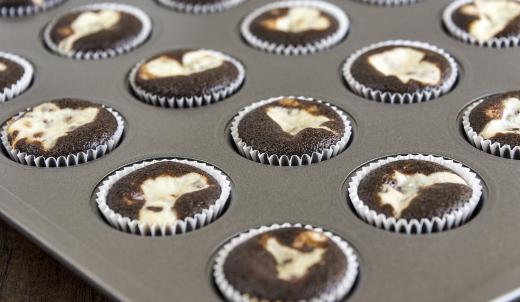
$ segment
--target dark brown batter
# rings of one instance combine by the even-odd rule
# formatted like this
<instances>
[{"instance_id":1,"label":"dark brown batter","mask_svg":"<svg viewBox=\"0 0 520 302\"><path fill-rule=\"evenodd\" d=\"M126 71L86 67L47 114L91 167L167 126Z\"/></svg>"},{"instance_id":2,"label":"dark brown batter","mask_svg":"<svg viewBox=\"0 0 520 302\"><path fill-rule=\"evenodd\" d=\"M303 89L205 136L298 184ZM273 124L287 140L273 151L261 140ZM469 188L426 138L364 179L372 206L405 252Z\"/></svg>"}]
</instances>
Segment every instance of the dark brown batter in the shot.
<instances>
[{"instance_id":1,"label":"dark brown batter","mask_svg":"<svg viewBox=\"0 0 520 302\"><path fill-rule=\"evenodd\" d=\"M477 16L465 14L463 11L465 7L469 5L463 5L454 11L452 15L452 19L455 25L464 31L469 33L471 24L475 21L479 19ZM493 37L496 38L516 36L520 34L520 15L509 22L500 32L496 33Z\"/></svg>"},{"instance_id":2,"label":"dark brown batter","mask_svg":"<svg viewBox=\"0 0 520 302\"><path fill-rule=\"evenodd\" d=\"M487 124L489 122L494 119L500 119L503 112L503 106L502 101L511 98L516 98L520 99L520 91L511 91L511 92L496 94L485 97L483 101L472 110L469 116L470 125L477 134L481 132ZM513 133L498 133L489 139L493 141L514 146L520 146L520 135Z\"/></svg>"},{"instance_id":3,"label":"dark brown batter","mask_svg":"<svg viewBox=\"0 0 520 302\"><path fill-rule=\"evenodd\" d=\"M381 186L394 182L392 175L396 170L403 174L412 175L418 173L428 175L438 172L454 172L447 168L438 164L432 162L420 160L399 160L384 165L374 170L364 177L361 181L358 188L358 195L361 201L371 209L388 217L393 217L393 207L388 204L382 204L378 193L383 191ZM467 203L472 195L472 190L469 186L455 183L438 183L420 189L417 196L413 199L408 207L401 212L401 218L408 220L415 219L439 217L456 209Z\"/></svg>"},{"instance_id":4,"label":"dark brown batter","mask_svg":"<svg viewBox=\"0 0 520 302\"><path fill-rule=\"evenodd\" d=\"M252 21L250 26L250 30L252 34L261 40L281 45L303 45L315 43L334 34L338 29L338 21L331 15L321 10L321 15L329 20L330 26L323 30L308 30L300 32L288 32L271 29L264 25L267 20L283 17L287 15L289 11L289 8L278 8L265 12Z\"/></svg>"},{"instance_id":5,"label":"dark brown batter","mask_svg":"<svg viewBox=\"0 0 520 302\"><path fill-rule=\"evenodd\" d=\"M134 79L137 86L143 90L152 94L170 98L200 96L220 91L228 87L238 79L239 75L239 71L235 65L226 59L221 65L215 68L205 70L201 72L185 75L172 76L146 80L141 78L138 71ZM164 56L171 58L182 64L182 60L185 54L196 50L194 49L181 49L165 52L157 55L147 60L149 62L157 58Z\"/></svg>"},{"instance_id":6,"label":"dark brown batter","mask_svg":"<svg viewBox=\"0 0 520 302\"><path fill-rule=\"evenodd\" d=\"M336 288L342 280L348 268L348 262L346 256L331 239L326 236L324 241L315 241L305 236L307 232L314 232L301 228L294 227L274 230L258 235L239 245L230 252L225 261L223 269L226 278L233 287L242 294L257 298L263 301L307 301L312 298L316 298ZM270 238L275 238L280 244L304 253L310 253L317 248L325 249L320 261L309 268L302 277L289 280L279 278L276 259L266 247L266 241Z\"/></svg>"},{"instance_id":7,"label":"dark brown batter","mask_svg":"<svg viewBox=\"0 0 520 302\"><path fill-rule=\"evenodd\" d=\"M0 65L5 65L6 69L2 71L0 68L0 94L5 89L10 87L15 84L21 79L25 72L24 68L20 65L6 58L0 57Z\"/></svg>"},{"instance_id":8,"label":"dark brown batter","mask_svg":"<svg viewBox=\"0 0 520 302\"><path fill-rule=\"evenodd\" d=\"M116 182L110 189L107 196L107 204L113 211L131 219L138 219L140 211L145 203L144 199L135 197L144 195L141 186L145 181L157 178L163 176L180 177L190 173L196 173L206 178L209 187L201 190L181 195L175 202L174 206L171 210L175 212L177 218L181 220L188 217L192 217L213 205L221 195L221 188L217 181L207 173L193 166L186 164L166 161L152 164L128 174ZM165 210L162 208L148 210L159 212Z\"/></svg>"},{"instance_id":9,"label":"dark brown batter","mask_svg":"<svg viewBox=\"0 0 520 302\"><path fill-rule=\"evenodd\" d=\"M443 56L432 51L421 48L407 46L393 45L374 49L363 54L353 63L350 71L354 79L373 90L378 90L383 92L398 93L415 93L427 88L431 89L439 87L449 78L453 71L448 60ZM425 53L423 60L434 64L441 70L441 79L438 84L434 85L426 84L416 80L412 79L405 84L397 77L392 75L386 76L380 72L369 63L369 58L373 55L385 52L397 48L401 47L413 49Z\"/></svg>"},{"instance_id":10,"label":"dark brown batter","mask_svg":"<svg viewBox=\"0 0 520 302\"><path fill-rule=\"evenodd\" d=\"M133 15L120 11L118 11L120 15L120 19L115 25L108 29L104 30L82 37L73 44L72 51L95 51L113 49L126 45L133 40L140 34L142 27L140 20ZM50 37L52 42L57 45L66 38L73 34L73 30L71 28L72 23L83 13L89 11L87 10L65 14L59 18L52 29L51 28ZM102 10L91 10L95 13L98 13Z\"/></svg>"},{"instance_id":11,"label":"dark brown batter","mask_svg":"<svg viewBox=\"0 0 520 302\"><path fill-rule=\"evenodd\" d=\"M31 155L49 157L53 157L66 156L70 154L75 154L96 148L98 146L107 143L110 138L115 134L118 125L114 115L100 105L89 101L73 99L63 99L59 100L49 101L60 108L68 108L73 109L95 107L100 109L94 121L90 123L81 126L70 132L66 135L59 138L54 146L50 150L45 150L40 142L36 141L29 142L24 138L19 140L13 147L20 151ZM16 139L17 133L16 131L8 135L8 139L11 144ZM11 123L17 120L13 118L10 122Z\"/></svg>"},{"instance_id":12,"label":"dark brown batter","mask_svg":"<svg viewBox=\"0 0 520 302\"><path fill-rule=\"evenodd\" d=\"M309 101L294 99L283 99L259 107L245 115L239 123L238 128L238 135L246 144L263 153L279 155L296 155L301 156L305 154L310 154L329 148L339 142L345 133L345 126L339 114L329 106L313 101ZM285 132L272 118L267 115L267 108L276 107L291 108L305 110L314 115L321 115L327 117L330 121L325 122L321 125L328 128L333 132L326 129L318 128L305 128L295 135Z\"/></svg>"}]
</instances>

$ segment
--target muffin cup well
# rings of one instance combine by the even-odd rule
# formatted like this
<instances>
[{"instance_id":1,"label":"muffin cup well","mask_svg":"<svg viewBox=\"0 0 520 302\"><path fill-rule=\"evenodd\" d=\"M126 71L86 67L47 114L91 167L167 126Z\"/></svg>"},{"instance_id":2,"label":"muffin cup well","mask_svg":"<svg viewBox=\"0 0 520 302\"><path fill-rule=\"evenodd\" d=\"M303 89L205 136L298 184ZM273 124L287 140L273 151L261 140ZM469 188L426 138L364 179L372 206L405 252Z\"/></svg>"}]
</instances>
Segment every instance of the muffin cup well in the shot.
<instances>
[{"instance_id":1,"label":"muffin cup well","mask_svg":"<svg viewBox=\"0 0 520 302\"><path fill-rule=\"evenodd\" d=\"M520 46L520 34L515 36L503 37L495 37L491 39L485 41L481 41L472 36L471 34L457 26L454 22L452 18L453 13L460 7L469 3L473 2L475 0L457 0L450 3L446 8L443 13L442 19L446 29L453 36L466 43L482 47L501 48L516 47Z\"/></svg>"},{"instance_id":2,"label":"muffin cup well","mask_svg":"<svg viewBox=\"0 0 520 302\"><path fill-rule=\"evenodd\" d=\"M200 49L220 55L233 64L238 69L238 75L236 79L227 86L220 89L212 93L194 96L168 97L158 95L145 90L138 85L135 80L140 67L147 61L146 59L139 62L133 67L129 74L129 84L132 90L140 100L148 104L165 108L187 108L205 106L222 100L230 96L239 90L245 80L246 72L243 64L236 59L224 53L218 51L206 49Z\"/></svg>"},{"instance_id":3,"label":"muffin cup well","mask_svg":"<svg viewBox=\"0 0 520 302\"><path fill-rule=\"evenodd\" d=\"M471 112L475 108L485 100L479 100L470 105L464 112L462 119L462 125L467 138L470 143L475 147L490 154L501 157L505 158L516 159L520 159L520 146L512 146L508 144L502 144L498 142L486 139L478 134L471 126L469 119Z\"/></svg>"},{"instance_id":4,"label":"muffin cup well","mask_svg":"<svg viewBox=\"0 0 520 302\"><path fill-rule=\"evenodd\" d=\"M366 222L378 228L393 232L411 234L427 234L449 230L457 227L463 224L469 220L480 202L482 194L482 186L481 181L476 174L466 167L461 164L450 159L431 155L416 155L410 154L384 158L366 165L356 171L348 186L348 193L350 202L358 216ZM453 171L466 181L472 189L472 195L469 200L464 205L441 216L435 217L431 219L413 219L409 220L400 218L388 217L371 209L362 201L358 195L358 188L362 179L372 171L388 163L399 160L420 160L429 161L443 166Z\"/></svg>"},{"instance_id":5,"label":"muffin cup well","mask_svg":"<svg viewBox=\"0 0 520 302\"><path fill-rule=\"evenodd\" d=\"M14 98L22 93L29 88L30 85L34 76L34 69L31 63L26 59L18 55L10 53L0 52L0 57L10 60L21 66L24 70L24 73L20 79L9 87L4 88L3 91L0 91L0 102L5 102L10 100Z\"/></svg>"},{"instance_id":6,"label":"muffin cup well","mask_svg":"<svg viewBox=\"0 0 520 302\"><path fill-rule=\"evenodd\" d=\"M352 127L346 113L329 103L319 100L302 96L298 97L290 96L281 96L257 102L243 108L233 120L230 128L231 136L240 154L248 159L261 163L277 166L298 166L316 163L329 159L344 151L352 135ZM297 155L282 155L263 153L253 147L246 144L239 136L238 126L241 120L250 112L264 105L284 99L285 98L294 98L300 100L311 101L315 101L330 107L340 116L345 128L343 137L334 145L319 152L315 152L301 156Z\"/></svg>"},{"instance_id":7,"label":"muffin cup well","mask_svg":"<svg viewBox=\"0 0 520 302\"><path fill-rule=\"evenodd\" d=\"M341 281L339 286L320 296L309 300L310 301L320 301L329 302L338 301L345 297L351 290L356 280L359 269L359 265L358 258L355 251L351 248L347 242L338 236L328 231L308 225L285 223L281 224L274 224L270 226L264 226L246 231L237 236L232 239L221 248L216 256L213 268L213 275L215 283L222 294L230 301L236 302L255 301L256 297L251 297L236 290L233 286L226 278L223 267L227 257L232 250L241 244L258 235L266 232L279 229L296 227L303 228L317 232L326 236L336 244L344 254L347 259L347 270Z\"/></svg>"},{"instance_id":8,"label":"muffin cup well","mask_svg":"<svg viewBox=\"0 0 520 302\"><path fill-rule=\"evenodd\" d=\"M353 92L368 99L380 102L395 104L417 103L435 99L449 92L454 87L458 77L459 69L455 60L451 55L441 48L423 42L404 40L390 40L376 43L357 51L347 59L343 66L343 78ZM369 51L386 46L405 46L421 48L426 50L431 51L443 56L448 61L452 71L450 75L444 81L440 87L429 88L425 88L413 93L399 93L387 92L373 89L361 83L355 79L351 72L352 66L356 60Z\"/></svg>"},{"instance_id":9,"label":"muffin cup well","mask_svg":"<svg viewBox=\"0 0 520 302\"><path fill-rule=\"evenodd\" d=\"M350 24L348 17L344 11L333 4L324 1L308 0L294 0L290 1L280 1L271 3L258 8L244 18L240 28L243 38L251 45L259 50L282 55L303 55L315 53L332 47L341 42L346 36L349 30ZM254 35L250 30L250 25L257 17L270 10L280 8L294 7L296 6L302 6L315 7L329 14L337 20L338 24L338 28L336 32L317 42L300 45L287 45L279 44L263 40Z\"/></svg>"},{"instance_id":10,"label":"muffin cup well","mask_svg":"<svg viewBox=\"0 0 520 302\"><path fill-rule=\"evenodd\" d=\"M229 178L216 168L208 164L192 160L176 159L163 159L161 160L154 160L137 163L118 170L107 178L98 188L96 195L96 202L100 211L111 226L121 231L138 235L163 236L183 233L203 227L209 224L221 216L228 203L231 191L231 184ZM215 179L221 187L221 193L219 197L213 205L192 217L188 217L171 224L151 224L134 219L131 219L113 211L107 204L107 196L110 189L115 183L125 176L131 173L147 166L166 161L180 163L189 165L197 168L207 173Z\"/></svg>"},{"instance_id":11,"label":"muffin cup well","mask_svg":"<svg viewBox=\"0 0 520 302\"><path fill-rule=\"evenodd\" d=\"M197 14L204 14L215 13L227 10L240 4L247 0L225 0L219 3L207 4L197 4L185 3L174 0L157 0L158 2L167 7L181 12Z\"/></svg>"},{"instance_id":12,"label":"muffin cup well","mask_svg":"<svg viewBox=\"0 0 520 302\"><path fill-rule=\"evenodd\" d=\"M66 0L44 0L42 6L34 5L30 5L15 7L0 7L0 17L20 17L32 15L37 13L43 11L47 10L64 2Z\"/></svg>"},{"instance_id":13,"label":"muffin cup well","mask_svg":"<svg viewBox=\"0 0 520 302\"><path fill-rule=\"evenodd\" d=\"M124 44L114 48L92 51L73 50L69 52L65 52L58 47L51 39L51 32L54 27L61 16L54 19L45 27L43 34L43 39L47 47L56 54L69 58L79 60L90 60L107 59L127 52L138 47L146 41L150 35L152 30L152 22L149 16L145 12L138 8L130 5L118 3L93 3L76 8L66 13L72 13L90 10L95 10L110 9L133 15L135 17L140 21L142 25L141 32L136 36Z\"/></svg>"},{"instance_id":14,"label":"muffin cup well","mask_svg":"<svg viewBox=\"0 0 520 302\"><path fill-rule=\"evenodd\" d=\"M39 167L62 167L78 165L97 159L112 151L119 143L122 137L124 130L124 121L120 114L111 108L102 106L113 115L117 122L117 127L115 132L111 138L104 144L99 145L95 148L74 154L70 154L66 156L53 157L37 156L22 152L12 147L9 141L7 132L8 126L7 122L2 128L1 141L4 148L13 160L21 164ZM16 119L21 117L26 113L21 111L15 118Z\"/></svg>"},{"instance_id":15,"label":"muffin cup well","mask_svg":"<svg viewBox=\"0 0 520 302\"><path fill-rule=\"evenodd\" d=\"M359 2L372 5L387 6L399 6L413 4L418 2L422 0L356 0Z\"/></svg>"}]
</instances>

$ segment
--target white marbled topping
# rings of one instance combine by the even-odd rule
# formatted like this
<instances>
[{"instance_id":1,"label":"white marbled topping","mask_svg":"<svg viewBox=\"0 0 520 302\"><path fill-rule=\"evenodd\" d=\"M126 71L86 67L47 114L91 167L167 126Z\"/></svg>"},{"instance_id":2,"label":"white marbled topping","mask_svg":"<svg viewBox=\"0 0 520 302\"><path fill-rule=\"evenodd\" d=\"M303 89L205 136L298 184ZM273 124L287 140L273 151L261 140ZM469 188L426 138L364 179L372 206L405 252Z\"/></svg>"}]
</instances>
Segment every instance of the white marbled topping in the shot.
<instances>
[{"instance_id":1,"label":"white marbled topping","mask_svg":"<svg viewBox=\"0 0 520 302\"><path fill-rule=\"evenodd\" d=\"M394 182L392 184L386 183L381 187L382 191L377 193L382 205L390 205L393 209L393 216L396 218L400 218L403 211L409 207L413 199L419 195L421 190L427 187L435 184L450 183L468 185L466 181L456 174L451 172L438 172L427 175L419 173L409 175L395 171L391 178Z\"/></svg>"},{"instance_id":2,"label":"white marbled topping","mask_svg":"<svg viewBox=\"0 0 520 302\"><path fill-rule=\"evenodd\" d=\"M278 106L271 106L273 107L268 107L266 111L267 115L281 127L283 131L293 136L297 134L301 131L308 128L324 129L331 132L336 133L326 126L322 126L322 124L332 120L327 117L322 115L311 114L307 110L296 108L289 108Z\"/></svg>"},{"instance_id":3,"label":"white marbled topping","mask_svg":"<svg viewBox=\"0 0 520 302\"><path fill-rule=\"evenodd\" d=\"M407 84L411 79L425 84L432 85L438 84L441 80L441 71L436 64L423 60L426 54L424 52L408 47L398 47L369 56L368 61L370 65L385 76L396 76L402 83Z\"/></svg>"},{"instance_id":4,"label":"white marbled topping","mask_svg":"<svg viewBox=\"0 0 520 302\"><path fill-rule=\"evenodd\" d=\"M182 62L180 62L166 55L161 56L142 65L139 71L140 79L148 80L167 77L180 76L188 76L197 73L203 72L210 69L216 68L222 65L226 59L224 56L218 53L205 50L194 50L183 55Z\"/></svg>"},{"instance_id":5,"label":"white marbled topping","mask_svg":"<svg viewBox=\"0 0 520 302\"><path fill-rule=\"evenodd\" d=\"M321 15L321 11L315 7L298 6L288 8L288 13L284 16L262 21L262 25L269 29L285 32L298 33L310 30L326 30L330 25L330 20L326 17Z\"/></svg>"},{"instance_id":6,"label":"white marbled topping","mask_svg":"<svg viewBox=\"0 0 520 302\"><path fill-rule=\"evenodd\" d=\"M481 136L486 139L489 139L500 133L501 134L515 134L520 135L520 99L512 97L502 101L502 106L503 108L501 116L497 119L493 119L487 123L479 134Z\"/></svg>"},{"instance_id":7,"label":"white marbled topping","mask_svg":"<svg viewBox=\"0 0 520 302\"><path fill-rule=\"evenodd\" d=\"M43 5L45 1L46 0L32 0L33 4L36 6L43 6Z\"/></svg>"},{"instance_id":8,"label":"white marbled topping","mask_svg":"<svg viewBox=\"0 0 520 302\"><path fill-rule=\"evenodd\" d=\"M309 252L303 252L295 248L302 248L306 243L313 242L324 242L328 239L323 235L310 231L305 231L298 235L293 244L293 247L282 244L275 238L272 237L266 240L263 247L274 257L276 262L277 276L280 280L290 281L304 277L312 266L322 261L323 256L327 249L315 247Z\"/></svg>"},{"instance_id":9,"label":"white marbled topping","mask_svg":"<svg viewBox=\"0 0 520 302\"><path fill-rule=\"evenodd\" d=\"M109 29L119 22L121 17L121 13L117 11L109 9L105 9L98 12L89 11L83 12L71 23L70 27L58 29L61 32L69 35L59 43L58 48L65 52L70 52L73 48L75 42L84 37Z\"/></svg>"},{"instance_id":10,"label":"white marbled topping","mask_svg":"<svg viewBox=\"0 0 520 302\"><path fill-rule=\"evenodd\" d=\"M503 30L507 25L517 17L520 16L520 3L516 1L506 0L475 0L474 3L465 5L461 9L461 13L479 18L469 24L469 33L478 40L482 42L487 41Z\"/></svg>"},{"instance_id":11,"label":"white marbled topping","mask_svg":"<svg viewBox=\"0 0 520 302\"><path fill-rule=\"evenodd\" d=\"M0 72L4 72L3 71L7 70L7 66L3 63L0 62Z\"/></svg>"},{"instance_id":12,"label":"white marbled topping","mask_svg":"<svg viewBox=\"0 0 520 302\"><path fill-rule=\"evenodd\" d=\"M155 223L163 225L176 222L178 218L173 208L176 202L182 195L206 189L210 186L207 177L194 172L178 177L165 175L152 179L147 179L141 186L143 196L132 196L138 200L144 200L145 202L138 215L138 220L144 222L151 224Z\"/></svg>"},{"instance_id":13,"label":"white marbled topping","mask_svg":"<svg viewBox=\"0 0 520 302\"><path fill-rule=\"evenodd\" d=\"M78 109L60 108L53 103L47 102L35 107L30 111L23 114L23 116L11 123L6 130L11 136L14 132L18 132L11 144L14 149L19 140L26 139L27 143L39 142L42 146L44 150L50 150L55 146L59 138L65 136L69 133L82 126L92 122L95 120L100 108L96 107L90 107Z\"/></svg>"}]
</instances>

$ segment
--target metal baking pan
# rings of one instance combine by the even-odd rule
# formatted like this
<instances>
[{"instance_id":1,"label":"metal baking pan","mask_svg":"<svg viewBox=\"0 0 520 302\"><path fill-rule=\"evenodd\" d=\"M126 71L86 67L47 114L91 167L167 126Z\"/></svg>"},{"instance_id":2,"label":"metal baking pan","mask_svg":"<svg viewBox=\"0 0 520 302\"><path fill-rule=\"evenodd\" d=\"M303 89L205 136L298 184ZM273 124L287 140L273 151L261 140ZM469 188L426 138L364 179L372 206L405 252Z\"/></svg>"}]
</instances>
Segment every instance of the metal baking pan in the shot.
<instances>
[{"instance_id":1,"label":"metal baking pan","mask_svg":"<svg viewBox=\"0 0 520 302\"><path fill-rule=\"evenodd\" d=\"M74 61L50 53L42 43L41 32L47 22L70 9L93 1L68 0L64 5L32 17L0 20L1 50L26 56L35 66L36 74L32 87L16 99L0 104L0 121L5 121L13 114L46 100L69 96L87 98L106 104L120 112L127 121L125 136L120 146L105 157L79 166L47 169L19 165L4 155L0 156L0 210L3 217L60 261L115 299L129 301L213 301L222 299L212 284L211 267L215 251L233 235L253 227L283 222L308 223L331 230L350 242L360 256L360 273L356 286L348 297L349 301L476 301L493 299L520 287L520 218L520 161L504 159L479 151L466 141L460 129L460 113L465 106L480 96L511 89L518 89L520 68L517 48L499 49L481 48L465 44L448 35L442 27L441 12L450 0L427 0L404 7L376 7L349 0L332 0L347 12L352 24L347 38L335 48L312 55L288 57L264 53L250 47L239 37L239 23L246 14L267 1L252 0L228 11L209 15L193 15L173 12L152 1L125 0L145 11L153 18L153 35L144 45L129 53L111 59L96 61ZM357 167L380 157L404 153L430 153L455 159L472 168L485 183L484 201L475 218L457 229L430 235L405 235L380 230L361 221L348 206L346 188L349 176ZM213 164L229 176L233 184L231 204L223 216L209 226L181 235L157 238L136 236L113 229L102 219L95 205L94 196L97 185L114 170L137 161L162 157L192 158ZM276 167L259 164L242 157L233 149L228 132L229 123L239 110L254 101L280 95L304 95L328 100L351 115L354 126L354 136L348 148L338 156L318 164L299 167ZM461 69L461 76L454 90L441 98L419 104L393 105L369 101L350 92L343 82L340 71L343 62L349 54L370 44L389 39L407 39L425 41L445 49L457 59ZM129 69L139 60L164 50L180 47L203 47L223 51L240 59L247 68L247 79L241 90L230 98L213 105L192 109L164 109L143 104L131 94L126 79Z\"/></svg>"}]
</instances>

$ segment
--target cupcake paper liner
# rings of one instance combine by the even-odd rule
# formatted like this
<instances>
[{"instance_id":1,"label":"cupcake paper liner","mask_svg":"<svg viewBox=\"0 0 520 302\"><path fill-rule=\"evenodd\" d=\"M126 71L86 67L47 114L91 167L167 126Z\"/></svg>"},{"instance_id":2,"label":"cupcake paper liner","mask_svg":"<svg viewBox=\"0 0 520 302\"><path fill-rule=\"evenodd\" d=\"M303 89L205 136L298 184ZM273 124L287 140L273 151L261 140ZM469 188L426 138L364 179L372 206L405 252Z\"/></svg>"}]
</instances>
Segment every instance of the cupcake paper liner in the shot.
<instances>
[{"instance_id":1,"label":"cupcake paper liner","mask_svg":"<svg viewBox=\"0 0 520 302\"><path fill-rule=\"evenodd\" d=\"M191 160L175 159L164 159L158 160L145 161L128 166L117 171L108 177L98 188L96 201L100 211L112 227L124 232L138 235L163 236L183 233L203 227L209 224L221 216L228 202L231 191L230 180L219 170L214 167L204 163ZM188 217L183 220L179 220L171 224L151 224L126 217L112 210L107 204L107 196L110 189L115 183L125 176L131 173L147 166L167 161L186 164L202 170L212 176L218 182L221 187L221 195L213 205L192 217Z\"/></svg>"},{"instance_id":2,"label":"cupcake paper liner","mask_svg":"<svg viewBox=\"0 0 520 302\"><path fill-rule=\"evenodd\" d=\"M477 39L471 35L466 31L458 27L454 22L452 18L452 14L460 7L469 3L474 2L474 0L456 0L449 4L446 8L443 13L443 21L446 28L449 33L460 40L466 43L482 47L502 48L515 47L520 46L520 34L515 36L503 37L495 37L485 41L481 41Z\"/></svg>"},{"instance_id":3,"label":"cupcake paper liner","mask_svg":"<svg viewBox=\"0 0 520 302\"><path fill-rule=\"evenodd\" d=\"M399 6L413 4L418 2L422 0L356 0L359 2L372 5L387 6Z\"/></svg>"},{"instance_id":4,"label":"cupcake paper liner","mask_svg":"<svg viewBox=\"0 0 520 302\"><path fill-rule=\"evenodd\" d=\"M249 44L258 49L271 53L283 55L303 55L315 53L332 47L341 42L346 36L349 30L350 24L348 17L344 11L333 4L324 1L308 0L292 0L288 1L281 1L268 4L256 9L245 18L241 25L241 33L244 38ZM300 45L287 45L279 44L263 40L255 36L250 30L250 25L257 17L266 12L273 9L291 7L304 6L317 8L329 14L337 20L338 24L338 28L336 32L325 38L317 42Z\"/></svg>"},{"instance_id":5,"label":"cupcake paper liner","mask_svg":"<svg viewBox=\"0 0 520 302\"><path fill-rule=\"evenodd\" d=\"M9 87L4 88L0 93L0 102L5 102L10 100L14 98L22 93L28 89L32 81L34 74L34 69L31 63L26 59L18 55L12 54L10 53L0 52L0 57L10 60L20 65L24 69L24 73L20 79L15 83Z\"/></svg>"},{"instance_id":6,"label":"cupcake paper liner","mask_svg":"<svg viewBox=\"0 0 520 302\"><path fill-rule=\"evenodd\" d=\"M351 55L346 61L343 67L343 75L344 79L348 85L355 93L368 99L380 102L395 104L417 103L431 100L439 97L449 92L454 86L457 80L459 71L456 61L451 55L441 48L423 42L404 40L393 40L389 41L385 41L373 44L358 51ZM435 52L445 57L448 61L451 68L452 72L440 87L429 88L425 88L413 93L399 93L387 92L373 89L361 83L355 79L351 72L352 65L356 60L364 54L372 50L387 46L403 46L416 47Z\"/></svg>"},{"instance_id":7,"label":"cupcake paper liner","mask_svg":"<svg viewBox=\"0 0 520 302\"><path fill-rule=\"evenodd\" d=\"M472 215L480 201L482 194L482 186L481 181L476 174L466 167L459 163L452 160L430 155L414 155L411 154L385 158L367 165L358 170L352 178L348 186L348 190L350 201L358 216L366 222L378 228L399 233L414 234L427 234L449 230L464 224ZM462 206L441 216L430 219L423 218L419 220L415 219L408 220L400 218L388 217L369 208L358 196L358 187L362 179L372 171L388 163L400 160L423 160L432 162L448 168L452 170L465 180L472 189L472 197Z\"/></svg>"},{"instance_id":8,"label":"cupcake paper liner","mask_svg":"<svg viewBox=\"0 0 520 302\"><path fill-rule=\"evenodd\" d=\"M221 55L238 69L238 75L236 79L227 86L214 92L201 95L178 97L171 97L161 96L147 91L136 84L135 78L139 69L148 59L143 60L134 66L129 75L129 83L132 90L138 97L142 101L148 104L165 108L188 108L204 106L220 101L234 94L241 87L245 80L246 74L243 64L229 55L218 51L206 49L200 49Z\"/></svg>"},{"instance_id":9,"label":"cupcake paper liner","mask_svg":"<svg viewBox=\"0 0 520 302\"><path fill-rule=\"evenodd\" d=\"M281 96L257 102L243 108L233 120L230 128L231 136L240 154L248 159L264 164L279 166L298 166L316 163L332 158L345 150L352 134L352 127L346 113L329 103L319 100L302 96L298 97L290 96ZM246 144L239 136L238 125L245 115L259 107L274 102L278 101L285 98L295 98L301 100L318 102L332 108L341 118L345 127L345 132L342 138L334 145L319 152L315 152L301 156L295 155L280 155L263 153Z\"/></svg>"},{"instance_id":10,"label":"cupcake paper liner","mask_svg":"<svg viewBox=\"0 0 520 302\"><path fill-rule=\"evenodd\" d=\"M55 53L65 57L80 60L94 60L110 58L128 52L144 43L150 35L152 30L152 23L150 17L145 12L138 8L130 5L118 3L94 3L76 8L68 12L69 13L79 12L89 10L95 10L110 9L130 14L136 17L141 22L142 26L141 32L136 36L123 45L114 48L92 51L77 51L73 50L69 52L62 51L51 39L51 31L61 16L54 19L46 26L43 35L43 39L47 47Z\"/></svg>"},{"instance_id":11,"label":"cupcake paper liner","mask_svg":"<svg viewBox=\"0 0 520 302\"><path fill-rule=\"evenodd\" d=\"M219 12L227 10L240 4L247 0L225 0L220 3L206 4L198 4L184 3L174 0L157 0L158 2L167 7L175 10L187 13L200 14L206 14Z\"/></svg>"},{"instance_id":12,"label":"cupcake paper liner","mask_svg":"<svg viewBox=\"0 0 520 302\"><path fill-rule=\"evenodd\" d=\"M66 0L44 0L42 6L33 5L29 5L16 7L0 7L0 17L20 17L32 15L37 13L43 11L47 10L64 2Z\"/></svg>"},{"instance_id":13,"label":"cupcake paper liner","mask_svg":"<svg viewBox=\"0 0 520 302\"><path fill-rule=\"evenodd\" d=\"M474 108L485 100L479 100L470 105L464 112L463 116L462 121L463 128L467 138L472 145L477 148L490 154L501 157L505 158L516 159L520 159L520 146L512 146L508 144L502 144L498 142L486 139L478 134L471 126L469 119L471 113Z\"/></svg>"},{"instance_id":14,"label":"cupcake paper liner","mask_svg":"<svg viewBox=\"0 0 520 302\"><path fill-rule=\"evenodd\" d=\"M308 229L322 234L328 237L337 245L347 258L347 270L340 283L337 287L322 295L308 300L311 301L319 301L328 302L339 301L349 293L355 282L358 274L359 268L358 258L355 252L346 241L331 232L308 225L286 223L282 224L274 224L270 226L263 226L259 228L249 230L240 234L232 239L221 248L216 256L213 268L213 275L215 283L222 294L230 301L236 302L259 301L264 301L259 298L240 293L226 278L223 267L227 257L232 250L241 244L258 235L266 232L279 229L295 227Z\"/></svg>"},{"instance_id":15,"label":"cupcake paper liner","mask_svg":"<svg viewBox=\"0 0 520 302\"><path fill-rule=\"evenodd\" d=\"M4 148L13 160L21 164L39 167L62 167L78 165L97 159L112 151L119 143L122 137L124 130L124 121L120 114L111 108L103 106L108 111L113 114L117 122L117 127L113 136L104 144L99 145L95 148L74 154L70 154L66 156L53 157L37 156L22 152L12 147L9 141L7 132L8 124L6 123L2 128L1 140ZM14 118L16 119L21 117L26 112L21 112Z\"/></svg>"}]
</instances>

